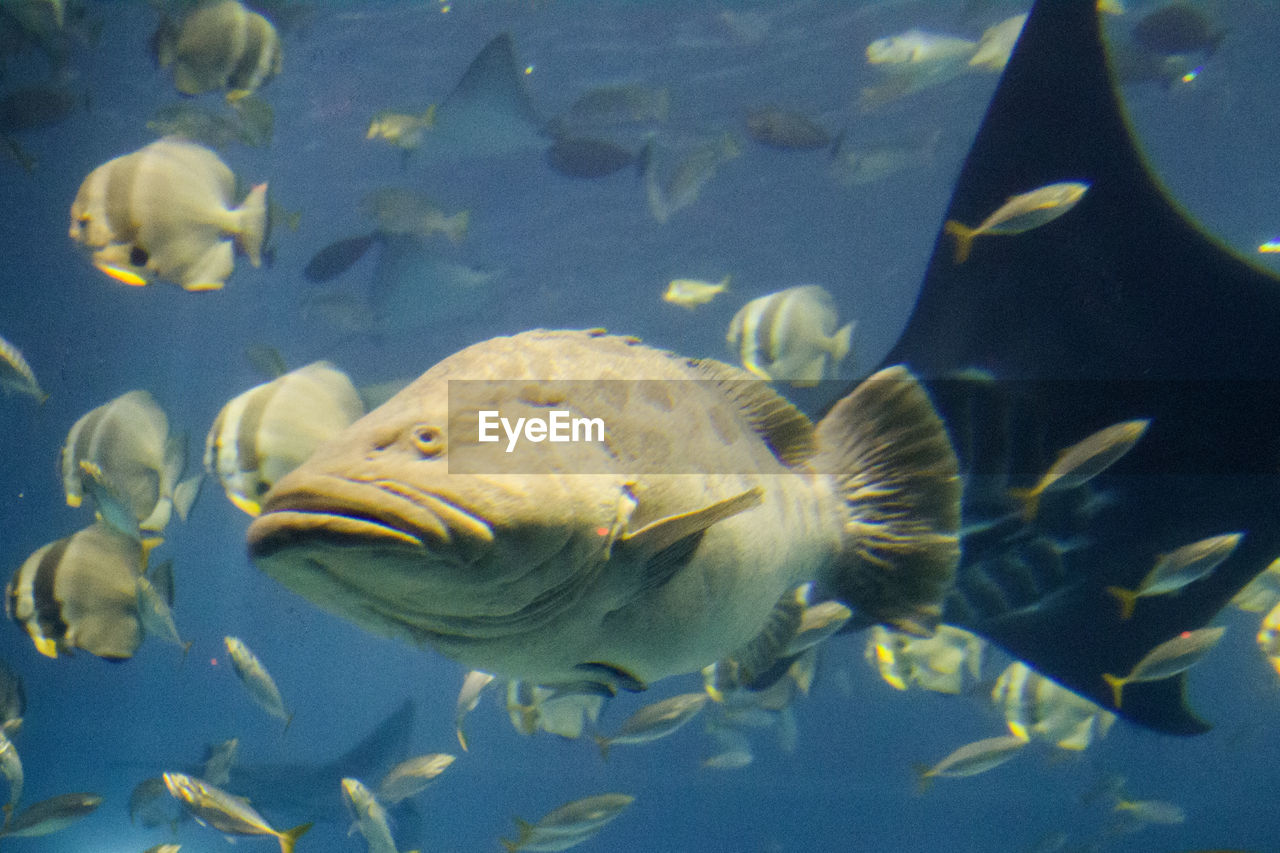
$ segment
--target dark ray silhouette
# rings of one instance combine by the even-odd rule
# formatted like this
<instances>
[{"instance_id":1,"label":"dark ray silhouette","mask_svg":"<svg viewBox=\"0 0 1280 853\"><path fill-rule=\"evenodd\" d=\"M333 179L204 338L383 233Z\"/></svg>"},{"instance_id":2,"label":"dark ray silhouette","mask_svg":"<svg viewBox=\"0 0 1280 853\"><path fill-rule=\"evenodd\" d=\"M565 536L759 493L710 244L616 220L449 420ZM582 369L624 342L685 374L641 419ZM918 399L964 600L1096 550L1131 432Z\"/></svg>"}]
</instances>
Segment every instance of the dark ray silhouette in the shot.
<instances>
[{"instance_id":1,"label":"dark ray silhouette","mask_svg":"<svg viewBox=\"0 0 1280 853\"><path fill-rule=\"evenodd\" d=\"M1032 414L1042 458L1013 461L1015 485L1030 486L1059 450L1116 421L1151 417L1152 426L1135 450L1112 470L1123 486L1120 504L1112 508L1084 558L1075 559L1063 583L1027 606L946 613L1058 681L1110 708L1113 702L1101 674L1125 674L1151 648L1179 632L1207 624L1233 594L1280 553L1280 527L1271 522L1280 503L1280 363L1272 340L1280 324L1280 280L1243 262L1186 219L1158 188L1132 141L1108 71L1093 0L1040 0L1032 11L957 183L946 218L974 225L1011 195L1057 181L1089 181L1091 189L1075 209L1050 225L1015 236L979 237L967 262L956 265L950 238L940 234L913 316L885 363L902 363L935 380L975 366L987 372ZM1142 600L1132 619L1121 622L1115 600L1102 591L1107 584L1131 587L1147 572L1155 555L1198 538L1238 530L1247 533L1238 551L1209 577L1175 595ZM1189 735L1208 727L1185 706L1185 676L1125 688L1120 715L1156 730ZM959 578L982 569L967 554Z\"/></svg>"}]
</instances>

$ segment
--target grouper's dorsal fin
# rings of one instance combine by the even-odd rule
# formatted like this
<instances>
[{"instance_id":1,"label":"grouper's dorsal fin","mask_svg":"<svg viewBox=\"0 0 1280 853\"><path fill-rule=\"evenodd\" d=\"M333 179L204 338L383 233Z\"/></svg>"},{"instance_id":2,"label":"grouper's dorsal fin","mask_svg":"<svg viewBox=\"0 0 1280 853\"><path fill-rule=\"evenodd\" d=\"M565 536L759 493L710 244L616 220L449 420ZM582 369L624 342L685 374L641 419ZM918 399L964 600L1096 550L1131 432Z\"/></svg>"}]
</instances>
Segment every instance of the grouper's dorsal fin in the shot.
<instances>
[{"instance_id":1,"label":"grouper's dorsal fin","mask_svg":"<svg viewBox=\"0 0 1280 853\"><path fill-rule=\"evenodd\" d=\"M762 380L744 371L714 359L695 359L689 361L690 366L703 378L716 383L727 400L735 405L754 430L763 438L778 459L791 468L808 460L814 453L814 427L809 418Z\"/></svg>"},{"instance_id":2,"label":"grouper's dorsal fin","mask_svg":"<svg viewBox=\"0 0 1280 853\"><path fill-rule=\"evenodd\" d=\"M688 562L705 532L713 525L759 504L763 497L763 489L757 486L739 494L713 503L699 509L658 519L620 537L619 543L628 553L636 555L645 564L639 588L641 592L658 588L667 582Z\"/></svg>"}]
</instances>

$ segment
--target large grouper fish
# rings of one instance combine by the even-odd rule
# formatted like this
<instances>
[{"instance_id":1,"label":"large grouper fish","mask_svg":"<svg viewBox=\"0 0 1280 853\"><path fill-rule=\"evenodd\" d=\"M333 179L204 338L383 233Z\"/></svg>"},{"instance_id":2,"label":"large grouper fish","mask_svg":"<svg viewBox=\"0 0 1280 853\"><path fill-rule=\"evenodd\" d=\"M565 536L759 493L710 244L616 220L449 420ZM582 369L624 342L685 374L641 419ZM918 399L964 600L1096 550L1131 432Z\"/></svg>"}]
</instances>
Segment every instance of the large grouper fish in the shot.
<instances>
[{"instance_id":1,"label":"large grouper fish","mask_svg":"<svg viewBox=\"0 0 1280 853\"><path fill-rule=\"evenodd\" d=\"M690 359L598 331L535 331L476 343L442 361L318 450L271 489L248 533L250 554L260 569L317 605L371 630L428 645L468 667L549 685L595 682L628 689L705 666L747 644L764 628L778 599L807 580L856 609L861 620L925 631L936 624L959 557L961 479L945 427L919 383L903 367L886 368L860 384L816 424L758 379L718 361ZM553 410L603 422L604 434L567 442L482 442L481 417L547 419Z\"/></svg>"}]
</instances>

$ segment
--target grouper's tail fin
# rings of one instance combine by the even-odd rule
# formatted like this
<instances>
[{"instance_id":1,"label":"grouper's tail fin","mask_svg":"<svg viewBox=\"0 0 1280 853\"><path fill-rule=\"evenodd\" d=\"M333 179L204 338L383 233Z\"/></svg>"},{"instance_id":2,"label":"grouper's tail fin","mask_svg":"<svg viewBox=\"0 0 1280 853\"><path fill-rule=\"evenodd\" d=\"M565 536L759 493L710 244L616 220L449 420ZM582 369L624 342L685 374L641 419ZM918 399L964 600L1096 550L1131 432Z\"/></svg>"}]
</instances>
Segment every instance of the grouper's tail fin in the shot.
<instances>
[{"instance_id":1,"label":"grouper's tail fin","mask_svg":"<svg viewBox=\"0 0 1280 853\"><path fill-rule=\"evenodd\" d=\"M857 609L860 623L883 622L914 633L929 633L940 620L943 599L951 585L960 555L959 536L962 484L955 455L943 423L923 388L909 371L899 365L875 373L834 406L816 427L817 453L811 463L818 471L832 477L847 507L843 548L831 583L836 597Z\"/></svg>"}]
</instances>

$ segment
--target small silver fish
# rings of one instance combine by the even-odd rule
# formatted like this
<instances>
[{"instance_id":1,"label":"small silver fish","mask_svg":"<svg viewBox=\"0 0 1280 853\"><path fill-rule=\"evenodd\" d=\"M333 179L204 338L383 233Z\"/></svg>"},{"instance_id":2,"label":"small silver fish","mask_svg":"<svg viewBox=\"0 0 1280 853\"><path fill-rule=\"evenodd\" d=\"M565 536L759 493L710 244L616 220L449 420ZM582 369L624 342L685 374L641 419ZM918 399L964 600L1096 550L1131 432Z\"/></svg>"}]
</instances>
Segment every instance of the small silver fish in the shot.
<instances>
[{"instance_id":1,"label":"small silver fish","mask_svg":"<svg viewBox=\"0 0 1280 853\"><path fill-rule=\"evenodd\" d=\"M1010 759L1029 742L1025 739L1010 735L983 739L967 744L953 751L933 766L919 770L920 782L922 786L937 777L958 778L976 775L997 767Z\"/></svg>"},{"instance_id":2,"label":"small silver fish","mask_svg":"<svg viewBox=\"0 0 1280 853\"><path fill-rule=\"evenodd\" d=\"M1043 226L1067 213L1081 200L1090 186L1084 182L1060 182L1046 185L1027 192L1011 196L976 227L970 228L955 220L947 220L943 231L956 241L954 260L957 265L968 259L974 238L984 235L1015 235Z\"/></svg>"},{"instance_id":3,"label":"small silver fish","mask_svg":"<svg viewBox=\"0 0 1280 853\"><path fill-rule=\"evenodd\" d=\"M1112 689L1115 709L1121 707L1122 691L1128 683L1158 681L1175 676L1193 666L1218 643L1226 629L1222 627L1207 627L1181 633L1151 649L1125 676L1118 676L1105 672L1102 677Z\"/></svg>"},{"instance_id":4,"label":"small silver fish","mask_svg":"<svg viewBox=\"0 0 1280 853\"><path fill-rule=\"evenodd\" d=\"M286 731L293 720L293 713L287 710L277 685L260 661L243 641L233 636L225 636L224 643L236 674L255 703L269 714L283 720Z\"/></svg>"},{"instance_id":5,"label":"small silver fish","mask_svg":"<svg viewBox=\"0 0 1280 853\"><path fill-rule=\"evenodd\" d=\"M444 753L431 753L408 759L397 764L388 772L379 785L377 797L380 802L386 805L393 805L424 790L432 781L446 770L455 760L455 756Z\"/></svg>"},{"instance_id":6,"label":"small silver fish","mask_svg":"<svg viewBox=\"0 0 1280 853\"><path fill-rule=\"evenodd\" d=\"M202 780L179 773L164 773L163 777L165 785L170 794L201 822L225 834L246 836L269 835L278 839L282 853L292 853L297 840L311 828L312 824L308 822L285 831L276 830L243 798L232 795Z\"/></svg>"},{"instance_id":7,"label":"small silver fish","mask_svg":"<svg viewBox=\"0 0 1280 853\"><path fill-rule=\"evenodd\" d=\"M344 802L355 818L356 823L352 829L357 829L366 840L369 853L398 853L389 825L388 816L383 803L358 779L348 777L341 780L341 786Z\"/></svg>"},{"instance_id":8,"label":"small silver fish","mask_svg":"<svg viewBox=\"0 0 1280 853\"><path fill-rule=\"evenodd\" d=\"M1053 464L1030 489L1011 489L1011 496L1022 503L1024 520L1033 519L1037 513L1041 496L1047 492L1064 491L1081 486L1100 474L1128 453L1145 432L1151 421L1144 418L1117 423L1092 434L1076 444L1061 451Z\"/></svg>"},{"instance_id":9,"label":"small silver fish","mask_svg":"<svg viewBox=\"0 0 1280 853\"><path fill-rule=\"evenodd\" d=\"M461 746L465 752L468 748L467 740L463 731L463 722L465 718L478 704L482 692L494 679L494 675L476 670L468 672L458 696L456 705L455 724L457 737Z\"/></svg>"},{"instance_id":10,"label":"small silver fish","mask_svg":"<svg viewBox=\"0 0 1280 853\"><path fill-rule=\"evenodd\" d=\"M603 757L607 757L609 749L616 744L637 744L650 742L669 736L686 724L702 710L710 698L704 691L679 695L644 706L627 718L613 736L596 738Z\"/></svg>"},{"instance_id":11,"label":"small silver fish","mask_svg":"<svg viewBox=\"0 0 1280 853\"><path fill-rule=\"evenodd\" d=\"M635 798L630 795L610 793L575 800L558 807L533 824L517 818L518 836L515 841L499 840L510 853L520 850L535 851L559 851L575 846L594 836L633 802Z\"/></svg>"},{"instance_id":12,"label":"small silver fish","mask_svg":"<svg viewBox=\"0 0 1280 853\"><path fill-rule=\"evenodd\" d=\"M1121 608L1121 619L1126 620L1131 616L1138 598L1154 596L1178 591L1189 584L1208 575L1232 554L1244 533L1232 533L1207 538L1181 547L1159 557L1153 567L1134 589L1110 586L1105 590L1119 601Z\"/></svg>"},{"instance_id":13,"label":"small silver fish","mask_svg":"<svg viewBox=\"0 0 1280 853\"><path fill-rule=\"evenodd\" d=\"M10 818L0 830L0 837L38 837L58 832L95 811L102 801L101 796L91 793L69 793L48 798L35 803Z\"/></svg>"}]
</instances>

